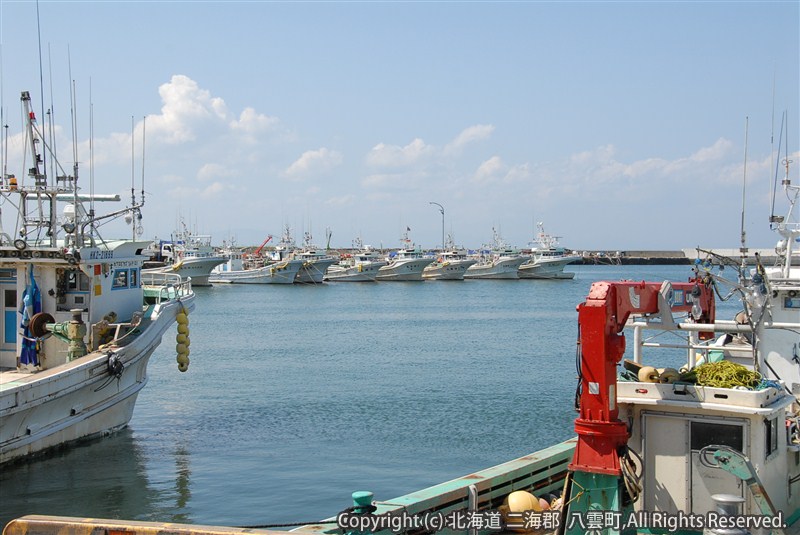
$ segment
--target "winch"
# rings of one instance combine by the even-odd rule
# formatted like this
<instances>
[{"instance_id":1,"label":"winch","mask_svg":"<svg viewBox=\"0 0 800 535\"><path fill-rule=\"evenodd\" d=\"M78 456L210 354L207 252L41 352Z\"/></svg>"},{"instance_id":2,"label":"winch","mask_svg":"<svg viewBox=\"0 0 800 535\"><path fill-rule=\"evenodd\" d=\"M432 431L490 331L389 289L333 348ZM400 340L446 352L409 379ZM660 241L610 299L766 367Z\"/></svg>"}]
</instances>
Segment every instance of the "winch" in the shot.
<instances>
[{"instance_id":1,"label":"winch","mask_svg":"<svg viewBox=\"0 0 800 535\"><path fill-rule=\"evenodd\" d=\"M36 314L31 318L30 327L31 334L36 338L40 338L49 333L68 344L67 357L69 361L79 358L87 354L87 347L84 341L87 331L86 325L82 319L82 309L71 309L72 319L69 321L56 323L54 317L48 313L42 312Z\"/></svg>"}]
</instances>

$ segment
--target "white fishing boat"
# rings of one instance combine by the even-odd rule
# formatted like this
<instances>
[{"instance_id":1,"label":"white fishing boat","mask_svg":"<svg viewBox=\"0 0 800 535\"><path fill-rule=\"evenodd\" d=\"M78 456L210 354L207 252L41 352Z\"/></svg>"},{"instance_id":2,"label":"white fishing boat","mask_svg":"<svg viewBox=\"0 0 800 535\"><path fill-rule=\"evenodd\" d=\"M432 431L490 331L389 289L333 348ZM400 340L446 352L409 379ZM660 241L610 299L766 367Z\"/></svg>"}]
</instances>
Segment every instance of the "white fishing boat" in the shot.
<instances>
[{"instance_id":1,"label":"white fishing boat","mask_svg":"<svg viewBox=\"0 0 800 535\"><path fill-rule=\"evenodd\" d=\"M227 260L222 264L213 269L209 278L210 282L216 284L293 284L298 272L303 264L302 260L289 259L281 261L275 261L260 254L264 246L271 238L271 235L254 253L248 254L232 242L224 246L222 250Z\"/></svg>"},{"instance_id":2,"label":"white fishing boat","mask_svg":"<svg viewBox=\"0 0 800 535\"><path fill-rule=\"evenodd\" d=\"M571 279L575 276L574 272L564 272L565 265L579 261L581 256L569 253L558 244L558 237L547 234L544 230L543 222L537 223L538 232L530 258L519 267L518 274L520 278L531 279Z\"/></svg>"},{"instance_id":3,"label":"white fishing boat","mask_svg":"<svg viewBox=\"0 0 800 535\"><path fill-rule=\"evenodd\" d=\"M386 265L386 261L383 255L380 254L369 246L364 246L360 238L357 238L354 242L353 252L342 254L338 262L330 266L325 275L325 280L329 281L344 282L374 282L380 268Z\"/></svg>"},{"instance_id":4,"label":"white fishing boat","mask_svg":"<svg viewBox=\"0 0 800 535\"><path fill-rule=\"evenodd\" d=\"M494 227L492 244L483 248L476 254L471 256L477 261L465 271L464 279L519 279L518 270L521 264L528 259L520 253L521 251L506 244Z\"/></svg>"},{"instance_id":5,"label":"white fishing boat","mask_svg":"<svg viewBox=\"0 0 800 535\"><path fill-rule=\"evenodd\" d=\"M326 273L329 268L339 260L335 257L327 253L327 251L320 249L313 244L313 239L310 232L304 233L304 243L302 248L294 250L292 254L293 258L303 261L303 263L295 279L295 283L308 283L315 284L322 283Z\"/></svg>"},{"instance_id":6,"label":"white fishing boat","mask_svg":"<svg viewBox=\"0 0 800 535\"><path fill-rule=\"evenodd\" d=\"M469 257L468 250L456 247L451 237L449 237L444 251L435 256L435 260L423 270L423 279L428 280L463 280L466 272L468 268L477 263L477 259Z\"/></svg>"},{"instance_id":7,"label":"white fishing boat","mask_svg":"<svg viewBox=\"0 0 800 535\"><path fill-rule=\"evenodd\" d=\"M402 239L404 247L398 250L393 252L388 256L386 265L379 268L376 280L381 281L421 281L424 268L433 262L434 258L424 256L423 252L420 246L414 245L408 237L408 229Z\"/></svg>"},{"instance_id":8,"label":"white fishing boat","mask_svg":"<svg viewBox=\"0 0 800 535\"><path fill-rule=\"evenodd\" d=\"M23 92L21 100L30 160L25 166L28 175L19 181L14 174L3 174L0 190L4 207L15 208L14 223L0 229L0 286L6 307L0 318L0 332L4 333L0 347L0 463L27 460L47 450L111 432L128 425L139 391L147 384L147 362L166 332L178 321L178 367L184 372L188 367L188 312L195 308L191 283L174 274L141 273L148 241L104 239L97 232L98 223L124 215L134 227L132 234L140 234L141 203L100 216L94 214L94 204L100 201L119 201L119 196L83 195L79 190L76 163L71 176L47 177L39 149L50 147L34 117L29 92ZM47 153L47 158L55 161L55 154Z\"/></svg>"},{"instance_id":9,"label":"white fishing boat","mask_svg":"<svg viewBox=\"0 0 800 535\"><path fill-rule=\"evenodd\" d=\"M192 233L181 219L181 229L169 240L156 240L152 247L153 255L150 261L146 262L142 273L176 273L185 279L191 277L193 286L210 286L209 277L213 269L226 261L225 256L218 254L211 243L211 236Z\"/></svg>"}]
</instances>

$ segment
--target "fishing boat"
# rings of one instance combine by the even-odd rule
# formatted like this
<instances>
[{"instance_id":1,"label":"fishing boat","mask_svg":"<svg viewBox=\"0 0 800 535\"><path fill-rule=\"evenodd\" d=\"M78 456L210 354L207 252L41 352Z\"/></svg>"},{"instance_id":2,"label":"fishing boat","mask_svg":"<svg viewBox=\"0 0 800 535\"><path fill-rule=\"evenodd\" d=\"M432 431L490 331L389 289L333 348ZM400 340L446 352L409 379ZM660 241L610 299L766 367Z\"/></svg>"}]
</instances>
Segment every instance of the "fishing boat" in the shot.
<instances>
[{"instance_id":1,"label":"fishing boat","mask_svg":"<svg viewBox=\"0 0 800 535\"><path fill-rule=\"evenodd\" d=\"M505 530L582 535L593 533L791 534L800 532L800 414L797 407L800 388L800 224L794 211L798 204L800 189L789 180L788 159L782 184L790 205L786 216L772 216L769 223L778 236L775 264L765 266L757 255L754 269L747 266L747 248L742 243L740 259L728 259L700 250L688 281L603 281L594 283L578 308L577 380L575 433L577 437L505 463L399 497L378 500L369 490L352 492L352 506L318 522L293 528L290 532L311 535L350 533L432 533L442 529L483 534ZM27 516L8 523L4 535L123 532L130 535L164 532L190 534L249 533L253 528L214 527L115 520ZM726 300L736 295L743 310L726 319L717 318L716 299ZM733 271L737 278L728 281L721 275ZM673 365L659 369L655 362ZM624 359L627 341L632 347Z\"/></svg>"},{"instance_id":2,"label":"fishing boat","mask_svg":"<svg viewBox=\"0 0 800 535\"><path fill-rule=\"evenodd\" d=\"M456 247L451 237L448 237L445 249L441 253L437 255L434 261L423 270L423 279L428 280L463 280L467 269L476 263L477 259L469 257L466 249Z\"/></svg>"},{"instance_id":3,"label":"fishing boat","mask_svg":"<svg viewBox=\"0 0 800 535\"><path fill-rule=\"evenodd\" d=\"M182 372L188 370L188 314L194 307L194 295L190 282L173 273L141 273L149 241L104 238L96 231L100 223L124 216L133 226L133 235L140 234L141 203L103 215L95 215L95 202L120 200L118 195L85 195L80 192L76 163L72 175L50 177L45 173L44 156L55 161L55 154L38 152L49 147L32 110L30 93L22 92L21 99L29 157L27 176L20 180L4 171L0 191L4 207L15 207L13 230L0 230L0 286L6 306L0 320L3 341L0 345L0 463L22 462L53 449L118 430L129 423L138 394L147 382L147 364L163 335L178 321L178 367Z\"/></svg>"},{"instance_id":4,"label":"fishing boat","mask_svg":"<svg viewBox=\"0 0 800 535\"><path fill-rule=\"evenodd\" d=\"M314 245L311 232L304 232L303 248L290 250L292 258L301 260L303 263L299 270L295 279L295 283L318 284L323 282L326 272L338 259L327 252ZM288 225L285 232L289 232ZM294 244L292 239L290 245Z\"/></svg>"},{"instance_id":5,"label":"fishing boat","mask_svg":"<svg viewBox=\"0 0 800 535\"><path fill-rule=\"evenodd\" d=\"M155 240L150 249L152 255L142 271L144 273L176 273L185 279L191 276L192 286L210 286L209 277L213 269L226 261L225 256L218 254L211 243L211 236L198 234L190 232L184 221L180 220L181 227L170 240Z\"/></svg>"},{"instance_id":6,"label":"fishing boat","mask_svg":"<svg viewBox=\"0 0 800 535\"><path fill-rule=\"evenodd\" d=\"M291 259L276 261L256 253L249 254L234 244L222 248L227 260L213 269L209 277L210 282L216 284L293 284L298 273L303 264L303 260Z\"/></svg>"},{"instance_id":7,"label":"fishing boat","mask_svg":"<svg viewBox=\"0 0 800 535\"><path fill-rule=\"evenodd\" d=\"M565 272L564 267L569 264L580 260L581 256L568 253L563 247L559 246L558 237L548 234L544 231L543 222L537 223L538 233L529 259L520 265L518 272L519 278L530 279L571 279L575 276L574 272Z\"/></svg>"},{"instance_id":8,"label":"fishing boat","mask_svg":"<svg viewBox=\"0 0 800 535\"><path fill-rule=\"evenodd\" d=\"M353 243L353 253L345 253L341 255L338 262L330 266L325 274L325 280L329 281L344 282L374 282L380 268L386 265L386 260L382 255L369 246L364 246L360 238L356 238Z\"/></svg>"},{"instance_id":9,"label":"fishing boat","mask_svg":"<svg viewBox=\"0 0 800 535\"><path fill-rule=\"evenodd\" d=\"M521 264L527 260L518 249L508 246L497 231L493 228L493 239L491 244L484 247L472 257L477 261L465 271L464 279L519 279L518 270Z\"/></svg>"},{"instance_id":10,"label":"fishing boat","mask_svg":"<svg viewBox=\"0 0 800 535\"><path fill-rule=\"evenodd\" d=\"M424 256L423 252L420 246L412 243L408 236L409 229L407 229L401 240L403 247L396 251L391 252L386 260L386 265L379 268L376 280L381 281L421 281L424 268L433 262L434 258Z\"/></svg>"}]
</instances>

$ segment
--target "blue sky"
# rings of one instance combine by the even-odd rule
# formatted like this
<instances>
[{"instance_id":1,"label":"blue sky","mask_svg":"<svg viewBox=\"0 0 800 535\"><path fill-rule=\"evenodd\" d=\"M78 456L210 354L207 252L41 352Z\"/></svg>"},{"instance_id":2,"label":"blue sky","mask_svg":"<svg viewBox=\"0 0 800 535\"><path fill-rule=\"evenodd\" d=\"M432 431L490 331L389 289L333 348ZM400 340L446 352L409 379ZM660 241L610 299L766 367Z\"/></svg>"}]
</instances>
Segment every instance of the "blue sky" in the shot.
<instances>
[{"instance_id":1,"label":"blue sky","mask_svg":"<svg viewBox=\"0 0 800 535\"><path fill-rule=\"evenodd\" d=\"M91 166L97 192L117 192L129 199L131 176L131 122L135 122L133 174L140 189L142 120L146 116L144 237L168 236L182 215L197 232L213 234L215 243L234 235L240 244L256 244L289 224L298 240L308 230L323 245L326 227L332 231L331 246L348 247L356 236L375 246L396 247L405 228L425 248L440 244L443 219L431 200L445 206L445 228L459 244L474 248L490 240L494 226L511 245L528 246L539 220L569 248L619 250L738 246L747 130L747 230L750 247L772 247L776 241L767 224L781 114L787 111L793 182L800 183L800 2L111 2L42 1L38 4L45 83L40 84L36 2L0 1L2 57L2 104L9 135L9 170L21 177L19 91L30 90L37 108L53 108L61 162L71 167L70 80L74 80L81 180L87 189ZM106 233L121 235L122 222L109 224ZM92 167L88 151L90 137L95 148Z\"/></svg>"}]
</instances>

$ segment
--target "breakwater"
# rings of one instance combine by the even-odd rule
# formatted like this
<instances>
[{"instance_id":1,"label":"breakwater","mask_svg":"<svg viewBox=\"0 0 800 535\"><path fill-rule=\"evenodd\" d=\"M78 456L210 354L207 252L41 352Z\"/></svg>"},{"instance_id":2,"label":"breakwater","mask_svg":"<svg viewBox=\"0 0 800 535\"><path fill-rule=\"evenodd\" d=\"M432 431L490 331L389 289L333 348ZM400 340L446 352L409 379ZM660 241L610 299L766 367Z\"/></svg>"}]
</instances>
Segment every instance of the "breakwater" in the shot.
<instances>
[{"instance_id":1,"label":"breakwater","mask_svg":"<svg viewBox=\"0 0 800 535\"><path fill-rule=\"evenodd\" d=\"M681 250L640 250L618 251L573 251L582 258L574 264L594 265L691 265L699 255L695 249L683 249ZM776 258L774 250L768 249L749 249L745 262L749 265L756 265L756 254L760 255L762 264L773 264ZM710 249L714 254L739 261L741 260L741 254L738 249ZM698 258L705 258L707 254L701 253Z\"/></svg>"}]
</instances>

